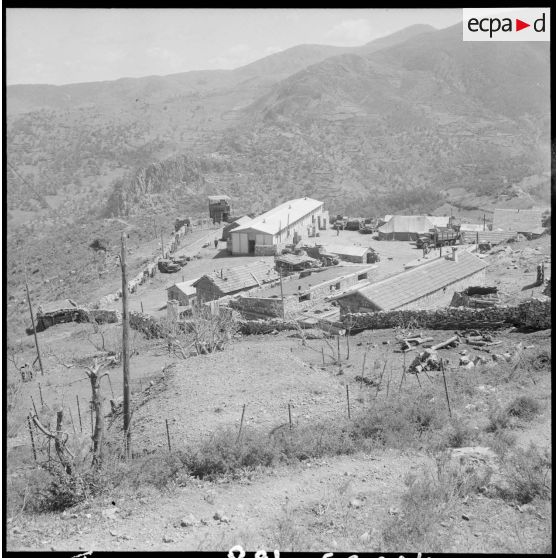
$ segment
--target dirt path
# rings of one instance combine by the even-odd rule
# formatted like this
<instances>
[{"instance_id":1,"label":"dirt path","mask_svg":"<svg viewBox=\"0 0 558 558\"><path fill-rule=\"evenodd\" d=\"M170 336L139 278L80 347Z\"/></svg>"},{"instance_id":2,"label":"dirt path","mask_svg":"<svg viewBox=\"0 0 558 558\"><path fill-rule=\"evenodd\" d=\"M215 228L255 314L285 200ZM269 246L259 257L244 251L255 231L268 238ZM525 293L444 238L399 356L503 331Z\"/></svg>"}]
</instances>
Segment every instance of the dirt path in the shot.
<instances>
[{"instance_id":1,"label":"dirt path","mask_svg":"<svg viewBox=\"0 0 558 558\"><path fill-rule=\"evenodd\" d=\"M290 467L284 466L240 483L212 483L192 480L166 497L147 494L133 499L115 496L74 513L64 514L59 522L55 516L37 516L32 525L27 524L25 536L9 535L8 547L13 550L124 550L225 550L236 544L249 548L270 548L270 544L283 543L281 549L287 550L289 533L295 536L295 526L290 515L301 508L317 518L324 516L327 510L337 518L335 527L307 542L319 549L332 543L336 536L340 540L347 529L356 527L366 532L368 525L373 525L378 537L382 523L389 519L389 508L395 506L404 486L403 478L408 471L418 468L426 458L387 451L373 456L341 457L325 461L317 460ZM182 519L192 514L196 524L185 528L180 525ZM348 503L356 498L362 503L362 508L351 507ZM216 512L223 514L224 520L213 519Z\"/></svg>"}]
</instances>

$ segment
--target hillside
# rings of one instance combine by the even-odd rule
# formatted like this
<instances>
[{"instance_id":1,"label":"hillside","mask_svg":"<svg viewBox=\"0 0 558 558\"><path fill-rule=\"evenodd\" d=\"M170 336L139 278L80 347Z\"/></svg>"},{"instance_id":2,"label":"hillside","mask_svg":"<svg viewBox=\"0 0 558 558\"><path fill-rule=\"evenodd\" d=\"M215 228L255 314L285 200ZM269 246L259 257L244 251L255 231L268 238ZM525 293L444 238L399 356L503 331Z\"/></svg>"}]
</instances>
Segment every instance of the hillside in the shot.
<instances>
[{"instance_id":1,"label":"hillside","mask_svg":"<svg viewBox=\"0 0 558 558\"><path fill-rule=\"evenodd\" d=\"M549 50L543 45L462 43L459 26L438 32L422 34L388 49L339 54L318 62L275 84L270 91L237 112L236 123L224 130L212 156L226 163L226 172L209 171L203 175L207 186L200 194L215 188L239 198L245 210L262 210L279 200L302 193L324 199L337 211L379 213L397 211L428 211L453 200L451 189L467 190L472 197L485 196L484 207L519 197L524 202L540 206L548 203L549 177L543 174L549 169ZM517 185L535 182L532 198ZM129 197L137 195L133 180L128 183ZM160 168L175 164L175 159L159 162ZM458 197L454 200L462 204L471 202ZM118 206L110 205L109 211L118 211Z\"/></svg>"},{"instance_id":2,"label":"hillside","mask_svg":"<svg viewBox=\"0 0 558 558\"><path fill-rule=\"evenodd\" d=\"M235 70L198 71L166 76L151 76L137 79L125 78L110 82L83 83L60 86L44 85L15 85L7 88L7 107L8 161L13 169L8 172L9 206L16 216L30 217L20 211L50 213L53 208L59 218L71 218L100 207L110 192L114 181L154 162L185 153L204 155L214 151L222 138L223 130L233 127L244 115L242 110L267 93L278 82L313 64L343 52L373 52L431 31L430 26L416 25L356 48L321 45L300 45L269 56ZM60 196L52 201L48 196Z\"/></svg>"},{"instance_id":3,"label":"hillside","mask_svg":"<svg viewBox=\"0 0 558 558\"><path fill-rule=\"evenodd\" d=\"M308 195L325 200L330 211L371 215L401 211L431 212L452 204L467 210L484 212L497 205L525 207L548 205L550 188L549 89L549 49L544 43L462 43L458 25L438 32L427 26L415 26L357 48L343 49L321 45L301 45L231 71L211 71L55 87L44 85L7 87L8 251L41 259L41 280L29 277L38 297L54 297L51 286L42 282L64 271L55 292L62 294L66 288L87 292L89 273L69 281L68 273L91 254L87 246L97 236L116 236L112 224L98 218L123 216L139 228L146 219L169 226L177 215L205 213L206 195L222 192L233 195L238 212L263 211L288 198ZM21 263L10 262L8 286L20 310L25 307ZM80 238L80 248L65 246L68 238Z\"/></svg>"}]
</instances>

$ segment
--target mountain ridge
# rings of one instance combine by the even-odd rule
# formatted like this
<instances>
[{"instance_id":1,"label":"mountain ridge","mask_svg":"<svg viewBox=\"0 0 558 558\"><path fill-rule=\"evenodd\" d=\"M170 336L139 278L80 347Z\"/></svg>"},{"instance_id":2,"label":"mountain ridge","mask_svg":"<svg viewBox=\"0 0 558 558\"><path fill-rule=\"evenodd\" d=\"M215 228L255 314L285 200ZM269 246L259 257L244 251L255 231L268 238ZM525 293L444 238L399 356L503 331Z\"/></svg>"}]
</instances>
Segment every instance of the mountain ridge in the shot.
<instances>
[{"instance_id":1,"label":"mountain ridge","mask_svg":"<svg viewBox=\"0 0 558 558\"><path fill-rule=\"evenodd\" d=\"M215 188L236 195L254 211L269 197L291 196L298 189L333 200L342 195L346 201L344 209L368 207L374 209L372 199L377 193L389 200L390 188L401 194L385 204L407 199L419 201L418 191L430 203L445 202L443 189L457 187L495 196L548 168L549 84L546 46L462 43L460 25L436 31L427 26L414 26L355 48L299 45L234 70L174 74L174 86L166 89L165 78L125 78L112 83L118 95L90 93L96 102L62 110L40 110L8 118L10 162L50 195L86 192L82 206L66 207L66 213L74 215L91 208L94 195L108 201L101 212L146 210L157 206L172 207L167 199L180 182L180 171L166 186L158 183L157 198L134 204L134 177L148 169L159 169L164 180L166 163L185 169L194 160L202 171L200 194ZM27 208L34 196L11 177L11 208ZM206 162L218 160L225 165L218 171ZM517 85L518 78L525 78L526 85ZM524 113L516 112L523 100Z\"/></svg>"}]
</instances>

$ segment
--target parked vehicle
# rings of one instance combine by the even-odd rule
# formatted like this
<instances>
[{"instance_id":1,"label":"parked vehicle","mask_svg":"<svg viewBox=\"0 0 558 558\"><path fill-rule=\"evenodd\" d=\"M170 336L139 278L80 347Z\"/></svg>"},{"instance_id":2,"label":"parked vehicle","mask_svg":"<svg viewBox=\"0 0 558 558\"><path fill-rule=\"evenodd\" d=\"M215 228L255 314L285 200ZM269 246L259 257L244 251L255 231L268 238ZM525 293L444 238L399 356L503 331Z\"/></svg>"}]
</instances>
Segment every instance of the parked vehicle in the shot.
<instances>
[{"instance_id":1,"label":"parked vehicle","mask_svg":"<svg viewBox=\"0 0 558 558\"><path fill-rule=\"evenodd\" d=\"M371 224L365 224L359 229L359 233L364 234L372 234L375 232L376 228Z\"/></svg>"},{"instance_id":2,"label":"parked vehicle","mask_svg":"<svg viewBox=\"0 0 558 558\"><path fill-rule=\"evenodd\" d=\"M419 235L416 241L417 248L421 248L429 250L433 248L437 248L443 246L455 245L461 238L460 232L450 228L439 228L430 229L428 234Z\"/></svg>"},{"instance_id":3,"label":"parked vehicle","mask_svg":"<svg viewBox=\"0 0 558 558\"><path fill-rule=\"evenodd\" d=\"M166 259L160 259L158 262L158 268L159 272L164 273L173 273L178 272L181 268L180 264L174 261Z\"/></svg>"},{"instance_id":4,"label":"parked vehicle","mask_svg":"<svg viewBox=\"0 0 558 558\"><path fill-rule=\"evenodd\" d=\"M345 227L346 230L350 230L357 231L364 225L364 218L351 218L347 220Z\"/></svg>"},{"instance_id":5,"label":"parked vehicle","mask_svg":"<svg viewBox=\"0 0 558 558\"><path fill-rule=\"evenodd\" d=\"M183 226L190 227L191 223L190 218L177 218L174 225L175 231L177 231Z\"/></svg>"},{"instance_id":6,"label":"parked vehicle","mask_svg":"<svg viewBox=\"0 0 558 558\"><path fill-rule=\"evenodd\" d=\"M182 267L186 265L188 261L192 259L188 256L183 255L181 256L173 256L172 261L176 263Z\"/></svg>"}]
</instances>

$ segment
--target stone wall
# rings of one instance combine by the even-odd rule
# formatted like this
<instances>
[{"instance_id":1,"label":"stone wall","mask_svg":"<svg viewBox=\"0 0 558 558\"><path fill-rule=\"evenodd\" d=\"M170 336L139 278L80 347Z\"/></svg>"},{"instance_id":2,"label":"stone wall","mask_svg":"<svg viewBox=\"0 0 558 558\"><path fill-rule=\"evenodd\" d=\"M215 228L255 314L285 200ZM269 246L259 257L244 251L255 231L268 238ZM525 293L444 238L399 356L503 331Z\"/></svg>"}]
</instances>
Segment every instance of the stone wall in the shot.
<instances>
[{"instance_id":1,"label":"stone wall","mask_svg":"<svg viewBox=\"0 0 558 558\"><path fill-rule=\"evenodd\" d=\"M245 335L258 334L267 334L274 331L295 330L299 327L295 320L269 319L265 320L239 320L239 332Z\"/></svg>"},{"instance_id":2,"label":"stone wall","mask_svg":"<svg viewBox=\"0 0 558 558\"><path fill-rule=\"evenodd\" d=\"M508 325L537 329L547 329L552 327L552 311L550 299L539 299L533 298L521 303L517 306L497 306L479 309L460 307L453 307L430 310L398 310L387 312L345 314L342 320L347 328L356 329L387 329L399 326L405 327L409 325L431 329L497 328Z\"/></svg>"},{"instance_id":3,"label":"stone wall","mask_svg":"<svg viewBox=\"0 0 558 558\"><path fill-rule=\"evenodd\" d=\"M63 323L74 322L78 323L87 322L102 324L103 323L116 323L120 321L121 317L120 313L116 310L92 309L84 307L73 307L71 308L62 308L46 312L37 312L36 321L36 331L39 332L58 324ZM32 335L33 331L32 328L28 328L27 333Z\"/></svg>"}]
</instances>

